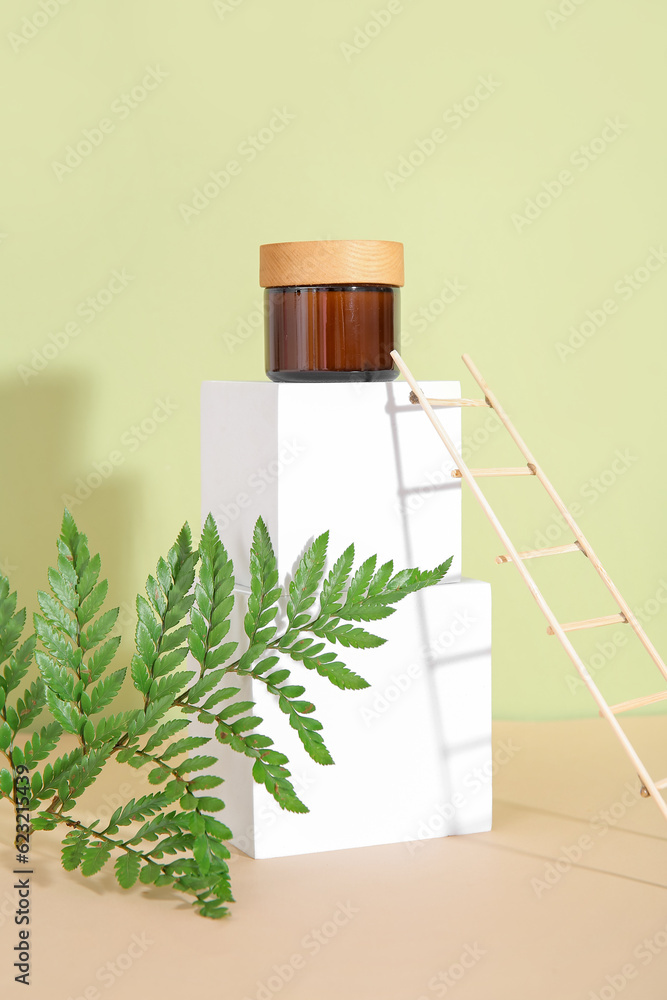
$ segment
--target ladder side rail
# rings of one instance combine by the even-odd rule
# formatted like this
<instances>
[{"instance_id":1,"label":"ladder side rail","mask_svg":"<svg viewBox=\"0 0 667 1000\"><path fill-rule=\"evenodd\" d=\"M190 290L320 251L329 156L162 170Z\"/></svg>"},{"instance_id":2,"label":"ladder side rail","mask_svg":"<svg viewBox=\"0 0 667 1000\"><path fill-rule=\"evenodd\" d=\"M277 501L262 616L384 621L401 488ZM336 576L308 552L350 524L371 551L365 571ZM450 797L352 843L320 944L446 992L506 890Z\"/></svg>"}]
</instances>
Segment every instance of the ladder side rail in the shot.
<instances>
[{"instance_id":1,"label":"ladder side rail","mask_svg":"<svg viewBox=\"0 0 667 1000\"><path fill-rule=\"evenodd\" d=\"M508 432L528 462L534 465L537 477L569 526L593 566L623 612L628 622L664 678L667 680L667 666L629 605L607 572L561 498L539 465L495 395L490 389L469 355L463 354L463 360Z\"/></svg>"},{"instance_id":2,"label":"ladder side rail","mask_svg":"<svg viewBox=\"0 0 667 1000\"><path fill-rule=\"evenodd\" d=\"M653 796L660 810L667 820L667 803L660 793L638 754L589 673L579 655L567 636L520 557L513 543L463 460L445 429L397 351L391 351L394 361L415 394L434 428L470 487L513 560L524 581L583 680L603 716L607 719L649 793Z\"/></svg>"}]
</instances>

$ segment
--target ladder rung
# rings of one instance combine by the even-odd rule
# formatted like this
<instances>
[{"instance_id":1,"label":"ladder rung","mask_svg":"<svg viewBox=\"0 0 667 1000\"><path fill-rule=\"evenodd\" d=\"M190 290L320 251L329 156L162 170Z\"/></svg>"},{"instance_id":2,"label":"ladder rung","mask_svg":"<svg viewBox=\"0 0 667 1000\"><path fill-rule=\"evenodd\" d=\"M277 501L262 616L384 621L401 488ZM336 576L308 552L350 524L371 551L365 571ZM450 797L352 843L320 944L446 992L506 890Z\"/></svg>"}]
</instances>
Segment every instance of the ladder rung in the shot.
<instances>
[{"instance_id":1,"label":"ladder rung","mask_svg":"<svg viewBox=\"0 0 667 1000\"><path fill-rule=\"evenodd\" d=\"M469 470L473 476L477 477L492 476L533 476L536 474L534 466L525 465L527 466L472 469ZM453 478L461 478L462 476L460 469L454 469L451 474Z\"/></svg>"},{"instance_id":2,"label":"ladder rung","mask_svg":"<svg viewBox=\"0 0 667 1000\"><path fill-rule=\"evenodd\" d=\"M615 714L617 714L637 708L667 700L667 691L649 695L630 700L610 706L610 710ZM666 778L665 784L667 784Z\"/></svg>"},{"instance_id":3,"label":"ladder rung","mask_svg":"<svg viewBox=\"0 0 667 1000\"><path fill-rule=\"evenodd\" d=\"M662 779L656 782L655 781L655 786L659 789L661 789L667 787L667 777L666 779Z\"/></svg>"},{"instance_id":4,"label":"ladder rung","mask_svg":"<svg viewBox=\"0 0 667 1000\"><path fill-rule=\"evenodd\" d=\"M554 547L524 551L518 553L521 559L527 559L550 555L554 555L576 551L583 552L578 542L577 542ZM511 562L512 560L511 556L505 555L501 555L496 558L496 562L500 564Z\"/></svg>"},{"instance_id":5,"label":"ladder rung","mask_svg":"<svg viewBox=\"0 0 667 1000\"><path fill-rule=\"evenodd\" d=\"M628 623L623 613L563 624L560 625L564 632L592 628L605 625L620 623L624 624ZM548 625L547 633L553 635L555 633L552 627Z\"/></svg>"},{"instance_id":6,"label":"ladder rung","mask_svg":"<svg viewBox=\"0 0 667 1000\"><path fill-rule=\"evenodd\" d=\"M487 400L471 399L462 398L458 399L454 398L450 399L439 399L427 398L427 402L433 407L479 407L484 406L486 407L490 405ZM419 404L419 400L415 392L411 390L409 399L412 404Z\"/></svg>"}]
</instances>

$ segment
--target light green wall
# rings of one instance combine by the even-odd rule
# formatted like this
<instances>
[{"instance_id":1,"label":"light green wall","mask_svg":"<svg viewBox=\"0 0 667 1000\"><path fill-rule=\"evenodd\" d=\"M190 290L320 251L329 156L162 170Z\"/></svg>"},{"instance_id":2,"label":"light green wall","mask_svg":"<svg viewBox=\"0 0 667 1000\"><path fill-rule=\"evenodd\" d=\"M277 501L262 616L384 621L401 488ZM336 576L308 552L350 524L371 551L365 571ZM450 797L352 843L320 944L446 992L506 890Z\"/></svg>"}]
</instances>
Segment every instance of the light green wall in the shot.
<instances>
[{"instance_id":1,"label":"light green wall","mask_svg":"<svg viewBox=\"0 0 667 1000\"><path fill-rule=\"evenodd\" d=\"M0 561L24 595L43 583L65 495L116 451L117 468L73 512L103 555L115 602L129 602L183 520L199 519L198 388L203 379L258 379L263 373L263 343L257 327L257 249L260 242L326 238L385 238L405 241L407 281L403 301L406 359L420 377L463 378L464 394L474 392L458 356L468 350L481 367L566 499L582 503L581 523L633 605L655 607L648 630L667 649L666 576L664 364L666 258L653 255L654 271L637 271L667 237L665 116L667 7L652 0L560 0L532 0L497 2L255 0L177 2L138 0L4 0L0 14L1 155L2 473ZM592 714L592 701L566 686L568 664L510 566L494 565L499 545L469 496L465 501L465 572L493 581L495 706L497 717L556 717ZM616 610L582 558L566 556L535 568L563 621ZM533 505L538 483L520 479L488 490L527 548L551 525L549 508ZM598 675L613 700L659 688L634 646L618 652ZM557 346L606 302L614 311L582 346L561 357ZM197 214L183 209L199 189L233 159L240 167ZM472 465L514 463L495 433L475 449ZM92 152L71 168L61 168L67 150L94 129ZM116 270L113 301L92 315L82 303L108 285ZM246 139L272 123L281 130L252 159ZM165 419L141 442L133 430L163 401ZM428 152L409 178L395 180L400 163L419 160L419 143ZM144 101L122 102L151 69ZM587 636L589 653L616 634L608 628ZM486 419L482 411L465 414L469 436ZM49 343L43 371L25 371ZM526 222L526 202L539 196L542 206ZM622 666L631 668L633 685L622 684ZM436 316L440 294L454 300ZM630 455L611 472L617 450ZM568 539L554 528L551 544Z\"/></svg>"}]
</instances>

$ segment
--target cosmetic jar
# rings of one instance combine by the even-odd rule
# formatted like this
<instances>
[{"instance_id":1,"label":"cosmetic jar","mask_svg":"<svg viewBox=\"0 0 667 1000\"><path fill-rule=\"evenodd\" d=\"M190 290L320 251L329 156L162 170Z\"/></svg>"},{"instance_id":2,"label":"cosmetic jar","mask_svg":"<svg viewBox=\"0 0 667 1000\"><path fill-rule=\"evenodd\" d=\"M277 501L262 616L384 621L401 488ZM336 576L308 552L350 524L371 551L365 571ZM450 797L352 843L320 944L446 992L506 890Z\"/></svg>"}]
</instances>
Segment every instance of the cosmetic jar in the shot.
<instances>
[{"instance_id":1,"label":"cosmetic jar","mask_svg":"<svg viewBox=\"0 0 667 1000\"><path fill-rule=\"evenodd\" d=\"M264 288L266 373L270 380L281 382L356 381L390 381L398 375L389 352L400 347L400 288L404 282L403 244L398 242L384 241L327 240L268 244L260 246L260 285Z\"/></svg>"}]
</instances>

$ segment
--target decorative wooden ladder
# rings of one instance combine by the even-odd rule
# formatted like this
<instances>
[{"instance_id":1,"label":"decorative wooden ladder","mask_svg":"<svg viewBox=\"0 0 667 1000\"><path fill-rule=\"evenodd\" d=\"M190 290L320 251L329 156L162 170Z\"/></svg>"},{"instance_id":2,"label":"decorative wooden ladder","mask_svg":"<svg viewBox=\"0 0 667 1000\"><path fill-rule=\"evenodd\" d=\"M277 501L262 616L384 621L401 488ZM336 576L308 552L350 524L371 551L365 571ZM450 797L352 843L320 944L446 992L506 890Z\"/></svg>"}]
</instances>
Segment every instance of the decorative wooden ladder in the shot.
<instances>
[{"instance_id":1,"label":"decorative wooden ladder","mask_svg":"<svg viewBox=\"0 0 667 1000\"><path fill-rule=\"evenodd\" d=\"M631 609L606 571L566 506L541 468L469 356L464 353L463 360L484 394L484 399L429 399L425 397L411 372L397 351L393 351L392 356L411 389L410 401L421 405L456 465L452 475L465 481L471 489L504 545L507 553L496 558L498 563L513 562L548 622L547 634L557 636L598 706L600 714L606 718L635 768L642 783L641 795L653 798L666 820L667 803L659 790L667 787L667 778L654 781L616 717L620 713L667 699L667 690L612 705L608 704L567 635L571 631L619 623L630 625L667 683L667 667ZM574 534L574 542L549 548L518 552L479 486L476 479L485 476L536 476ZM527 559L575 551L583 553L597 572L616 602L620 610L618 614L562 624L557 619L525 565ZM434 411L435 407L465 407L486 406L493 410L525 458L526 465L518 467L469 469Z\"/></svg>"}]
</instances>

